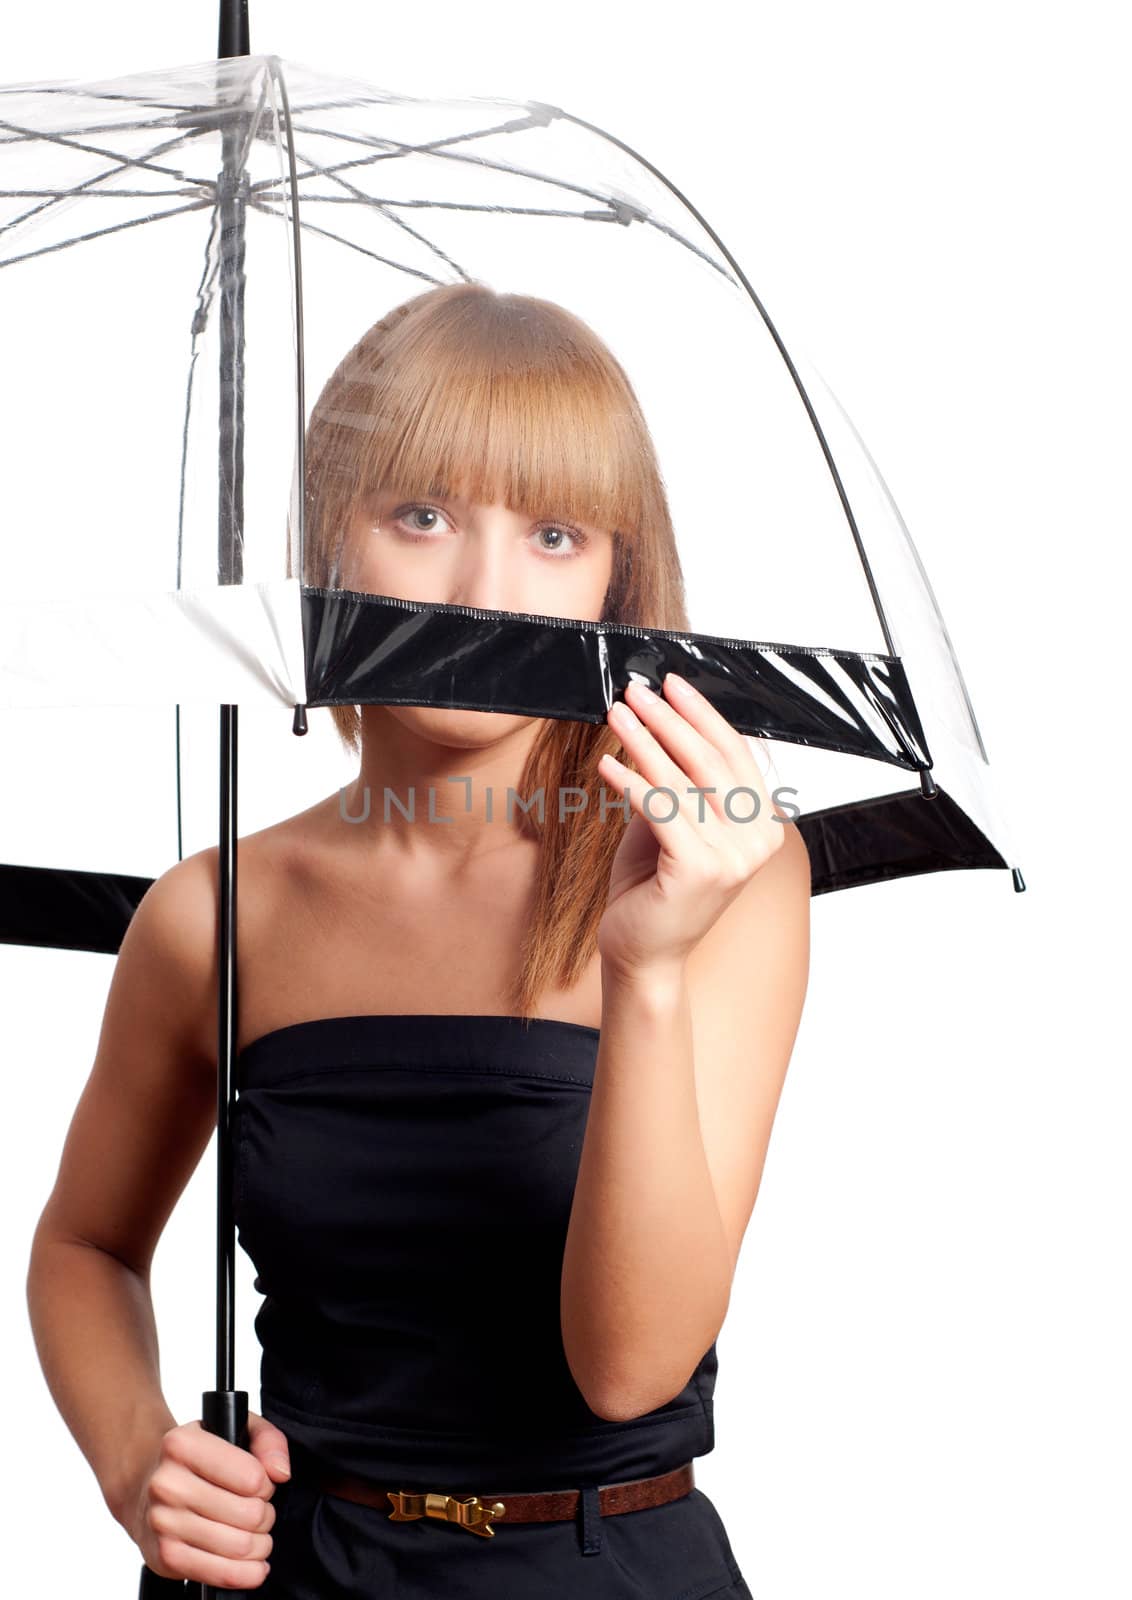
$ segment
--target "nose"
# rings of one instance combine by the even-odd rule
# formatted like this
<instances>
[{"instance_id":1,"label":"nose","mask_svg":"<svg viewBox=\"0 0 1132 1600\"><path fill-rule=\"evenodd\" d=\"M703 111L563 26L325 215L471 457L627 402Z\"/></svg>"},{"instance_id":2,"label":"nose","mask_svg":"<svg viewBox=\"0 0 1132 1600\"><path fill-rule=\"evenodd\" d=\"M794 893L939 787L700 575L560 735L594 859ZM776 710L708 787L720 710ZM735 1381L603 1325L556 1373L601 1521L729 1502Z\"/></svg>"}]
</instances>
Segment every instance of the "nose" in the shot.
<instances>
[{"instance_id":1,"label":"nose","mask_svg":"<svg viewBox=\"0 0 1132 1600\"><path fill-rule=\"evenodd\" d=\"M512 524L517 521L506 508L482 509L470 519L466 536L460 542L451 584L449 603L490 610L514 611L523 609L518 589L521 579L516 569Z\"/></svg>"}]
</instances>

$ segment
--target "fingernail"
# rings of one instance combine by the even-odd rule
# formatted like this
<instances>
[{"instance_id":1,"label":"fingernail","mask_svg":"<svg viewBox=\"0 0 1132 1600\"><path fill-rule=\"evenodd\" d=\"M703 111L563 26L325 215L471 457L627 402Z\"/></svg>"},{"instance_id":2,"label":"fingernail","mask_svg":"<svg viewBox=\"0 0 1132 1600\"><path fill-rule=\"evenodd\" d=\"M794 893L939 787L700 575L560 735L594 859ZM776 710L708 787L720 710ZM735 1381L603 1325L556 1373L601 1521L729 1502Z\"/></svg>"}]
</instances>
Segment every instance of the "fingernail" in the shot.
<instances>
[{"instance_id":1,"label":"fingernail","mask_svg":"<svg viewBox=\"0 0 1132 1600\"><path fill-rule=\"evenodd\" d=\"M664 681L666 688L670 683L677 692L687 694L695 692L690 684L676 672L671 671L666 674Z\"/></svg>"},{"instance_id":2,"label":"fingernail","mask_svg":"<svg viewBox=\"0 0 1132 1600\"><path fill-rule=\"evenodd\" d=\"M291 1470L288 1460L280 1454L273 1454L267 1458L271 1465L278 1471L289 1477Z\"/></svg>"},{"instance_id":3,"label":"fingernail","mask_svg":"<svg viewBox=\"0 0 1132 1600\"><path fill-rule=\"evenodd\" d=\"M640 681L634 680L634 687L644 696L646 700L655 701L658 697L648 684Z\"/></svg>"}]
</instances>

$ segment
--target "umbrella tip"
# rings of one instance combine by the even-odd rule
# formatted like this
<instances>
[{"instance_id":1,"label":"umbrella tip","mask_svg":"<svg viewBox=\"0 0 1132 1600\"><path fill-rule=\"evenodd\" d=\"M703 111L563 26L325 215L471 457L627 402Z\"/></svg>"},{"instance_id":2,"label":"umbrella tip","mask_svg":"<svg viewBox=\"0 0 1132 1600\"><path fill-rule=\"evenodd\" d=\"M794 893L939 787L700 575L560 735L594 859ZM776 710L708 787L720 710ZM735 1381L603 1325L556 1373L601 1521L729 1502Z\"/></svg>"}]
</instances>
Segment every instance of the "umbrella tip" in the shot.
<instances>
[{"instance_id":1,"label":"umbrella tip","mask_svg":"<svg viewBox=\"0 0 1132 1600\"><path fill-rule=\"evenodd\" d=\"M1026 887L1021 871L1018 867L1011 867L1013 885L1015 892L1021 892L1025 891Z\"/></svg>"},{"instance_id":2,"label":"umbrella tip","mask_svg":"<svg viewBox=\"0 0 1132 1600\"><path fill-rule=\"evenodd\" d=\"M939 791L932 777L929 769L923 768L920 772L921 789L924 798L937 798Z\"/></svg>"},{"instance_id":3,"label":"umbrella tip","mask_svg":"<svg viewBox=\"0 0 1132 1600\"><path fill-rule=\"evenodd\" d=\"M226 59L251 55L248 10L248 0L221 0L219 18L218 59Z\"/></svg>"},{"instance_id":4,"label":"umbrella tip","mask_svg":"<svg viewBox=\"0 0 1132 1600\"><path fill-rule=\"evenodd\" d=\"M292 730L295 735L302 736L308 732L308 726L305 705L296 703Z\"/></svg>"}]
</instances>

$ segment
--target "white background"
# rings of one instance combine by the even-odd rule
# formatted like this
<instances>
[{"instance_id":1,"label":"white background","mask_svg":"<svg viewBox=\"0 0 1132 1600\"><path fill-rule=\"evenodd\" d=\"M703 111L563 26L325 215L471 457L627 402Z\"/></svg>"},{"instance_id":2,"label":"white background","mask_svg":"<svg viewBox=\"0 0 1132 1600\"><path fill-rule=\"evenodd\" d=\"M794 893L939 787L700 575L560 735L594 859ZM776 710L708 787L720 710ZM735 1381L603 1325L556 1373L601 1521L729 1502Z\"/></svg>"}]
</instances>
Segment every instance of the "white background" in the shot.
<instances>
[{"instance_id":1,"label":"white background","mask_svg":"<svg viewBox=\"0 0 1132 1600\"><path fill-rule=\"evenodd\" d=\"M736 255L769 309L829 378L878 460L926 563L967 679L1029 891L1016 896L1005 872L945 873L816 899L810 993L719 1350L716 1451L697 1461L697 1482L717 1503L755 1600L1127 1597L1132 1590L1129 1548L1128 1082L1124 723L1116 642L1126 633L1128 403L1127 38L1117 7L1019 4L701 4L670 13L639 4L363 6L277 2L252 6L252 48L412 94L499 96L556 103L625 139L689 195ZM53 1406L34 1355L22 1294L27 1249L89 1061L66 1051L70 1018L97 1014L111 959L69 957L63 993L29 990L20 953L0 950L7 1029L1 1308L6 1350L3 1574L16 1590L120 1598L136 1593L138 1553L105 1511L94 1479ZM60 1L6 19L2 79L97 78L209 59L217 36L211 7ZM184 1421L212 1382L212 1152L171 1220L154 1268L166 1396ZM241 1266L240 1382L258 1399L246 1264Z\"/></svg>"}]
</instances>

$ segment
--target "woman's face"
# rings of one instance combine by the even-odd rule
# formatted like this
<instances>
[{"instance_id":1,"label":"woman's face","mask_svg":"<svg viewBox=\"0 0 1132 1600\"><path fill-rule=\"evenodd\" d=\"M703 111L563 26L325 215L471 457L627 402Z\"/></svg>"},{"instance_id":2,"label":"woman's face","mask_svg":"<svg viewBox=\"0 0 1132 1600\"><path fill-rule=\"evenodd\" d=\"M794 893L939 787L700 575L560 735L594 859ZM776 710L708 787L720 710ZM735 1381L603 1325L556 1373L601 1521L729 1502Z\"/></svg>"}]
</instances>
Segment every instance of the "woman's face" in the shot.
<instances>
[{"instance_id":1,"label":"woman's face","mask_svg":"<svg viewBox=\"0 0 1132 1600\"><path fill-rule=\"evenodd\" d=\"M613 570L614 545L612 531L558 518L551 511L538 515L512 511L502 504L483 505L455 497L414 499L384 490L377 492L354 517L343 554L339 583L344 588L417 602L457 604L476 608L599 621ZM426 736L461 745L489 743L536 719L500 714L418 707L389 707L399 720Z\"/></svg>"}]
</instances>

